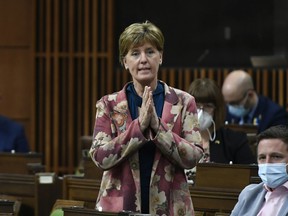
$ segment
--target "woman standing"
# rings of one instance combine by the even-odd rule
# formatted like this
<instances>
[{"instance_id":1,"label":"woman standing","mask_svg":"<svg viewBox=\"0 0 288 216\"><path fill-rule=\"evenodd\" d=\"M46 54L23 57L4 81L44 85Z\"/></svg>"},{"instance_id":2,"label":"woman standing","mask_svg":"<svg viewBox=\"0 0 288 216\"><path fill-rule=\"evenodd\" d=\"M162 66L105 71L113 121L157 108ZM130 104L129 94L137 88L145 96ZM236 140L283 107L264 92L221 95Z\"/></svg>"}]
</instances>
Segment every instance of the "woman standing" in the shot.
<instances>
[{"instance_id":1,"label":"woman standing","mask_svg":"<svg viewBox=\"0 0 288 216\"><path fill-rule=\"evenodd\" d=\"M134 23L127 27L121 35L119 40L120 62L132 76L132 82L127 83L121 91L100 98L96 105L97 110L93 138L93 143L90 150L91 157L97 166L104 170L101 186L95 208L103 211L118 212L123 210L163 216L183 215L194 215L193 207L184 169L193 168L203 155L203 148L195 143L201 143L201 137L197 127L197 108L193 97L185 92L171 87L158 79L158 71L163 59L164 38L160 29L148 21L144 23Z\"/></svg>"}]
</instances>

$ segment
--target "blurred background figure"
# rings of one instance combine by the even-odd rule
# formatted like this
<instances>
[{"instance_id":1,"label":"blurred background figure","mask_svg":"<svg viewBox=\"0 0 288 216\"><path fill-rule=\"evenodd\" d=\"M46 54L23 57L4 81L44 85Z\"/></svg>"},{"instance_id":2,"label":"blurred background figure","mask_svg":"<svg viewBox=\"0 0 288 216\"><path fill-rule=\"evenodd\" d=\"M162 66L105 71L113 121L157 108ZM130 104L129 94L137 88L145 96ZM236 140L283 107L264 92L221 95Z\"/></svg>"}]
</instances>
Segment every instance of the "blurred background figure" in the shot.
<instances>
[{"instance_id":1,"label":"blurred background figure","mask_svg":"<svg viewBox=\"0 0 288 216\"><path fill-rule=\"evenodd\" d=\"M188 91L195 99L197 107L203 147L205 151L205 157L201 162L231 163L236 164L247 164L256 163L256 158L251 151L246 133L229 129L225 127L224 123L225 121L225 103L220 89L217 85L215 81L207 78L194 80L190 85Z\"/></svg>"},{"instance_id":2,"label":"blurred background figure","mask_svg":"<svg viewBox=\"0 0 288 216\"><path fill-rule=\"evenodd\" d=\"M252 124L257 125L258 129L258 133L272 126L282 124L287 125L288 121L287 113L285 110L285 108L280 106L267 97L260 95L258 95L254 88L252 77L246 72L241 70L235 70L228 74L223 83L222 88L222 93L228 109L226 119L227 123L238 124Z\"/></svg>"},{"instance_id":3,"label":"blurred background figure","mask_svg":"<svg viewBox=\"0 0 288 216\"><path fill-rule=\"evenodd\" d=\"M4 116L0 116L0 152L29 152L30 148L25 134L24 127L20 124Z\"/></svg>"}]
</instances>

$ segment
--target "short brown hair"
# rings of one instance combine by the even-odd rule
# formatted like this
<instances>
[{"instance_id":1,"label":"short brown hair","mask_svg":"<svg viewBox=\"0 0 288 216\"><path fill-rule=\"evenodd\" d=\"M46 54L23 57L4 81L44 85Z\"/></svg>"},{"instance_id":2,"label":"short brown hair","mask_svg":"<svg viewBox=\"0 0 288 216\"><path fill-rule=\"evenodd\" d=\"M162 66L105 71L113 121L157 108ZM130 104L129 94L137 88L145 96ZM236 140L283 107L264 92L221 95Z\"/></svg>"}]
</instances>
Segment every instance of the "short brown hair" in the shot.
<instances>
[{"instance_id":1,"label":"short brown hair","mask_svg":"<svg viewBox=\"0 0 288 216\"><path fill-rule=\"evenodd\" d=\"M195 79L190 85L188 91L192 96L194 96L196 103L211 103L215 105L214 116L213 116L216 126L217 129L223 126L225 122L226 107L225 104L221 91L217 84L214 80L206 78L201 78L203 79Z\"/></svg>"},{"instance_id":2,"label":"short brown hair","mask_svg":"<svg viewBox=\"0 0 288 216\"><path fill-rule=\"evenodd\" d=\"M275 125L277 126L272 126L258 134L257 137L256 141L257 145L258 147L258 145L261 140L268 139L279 139L283 141L287 146L288 149L288 126L286 125Z\"/></svg>"},{"instance_id":3,"label":"short brown hair","mask_svg":"<svg viewBox=\"0 0 288 216\"><path fill-rule=\"evenodd\" d=\"M151 45L155 46L158 51L163 51L164 47L164 37L160 29L149 21L147 21L143 23L134 23L128 26L123 32L120 36L119 41L119 60L122 66L123 64L123 59L127 54L130 49L139 45L144 44L142 43L147 42L151 43Z\"/></svg>"}]
</instances>

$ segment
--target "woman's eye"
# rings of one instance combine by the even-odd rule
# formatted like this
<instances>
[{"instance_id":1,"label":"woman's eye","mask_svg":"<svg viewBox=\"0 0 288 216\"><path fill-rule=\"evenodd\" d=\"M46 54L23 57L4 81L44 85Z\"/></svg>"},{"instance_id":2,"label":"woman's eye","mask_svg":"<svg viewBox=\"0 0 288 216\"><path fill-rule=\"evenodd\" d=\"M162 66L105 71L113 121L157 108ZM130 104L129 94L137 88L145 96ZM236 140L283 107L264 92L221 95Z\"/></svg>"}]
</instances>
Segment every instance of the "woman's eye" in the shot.
<instances>
[{"instance_id":1,"label":"woman's eye","mask_svg":"<svg viewBox=\"0 0 288 216\"><path fill-rule=\"evenodd\" d=\"M136 56L140 54L137 52L132 52L131 56L132 54L132 56Z\"/></svg>"},{"instance_id":2,"label":"woman's eye","mask_svg":"<svg viewBox=\"0 0 288 216\"><path fill-rule=\"evenodd\" d=\"M148 52L148 55L151 55L155 53L154 50L148 50L147 54Z\"/></svg>"}]
</instances>

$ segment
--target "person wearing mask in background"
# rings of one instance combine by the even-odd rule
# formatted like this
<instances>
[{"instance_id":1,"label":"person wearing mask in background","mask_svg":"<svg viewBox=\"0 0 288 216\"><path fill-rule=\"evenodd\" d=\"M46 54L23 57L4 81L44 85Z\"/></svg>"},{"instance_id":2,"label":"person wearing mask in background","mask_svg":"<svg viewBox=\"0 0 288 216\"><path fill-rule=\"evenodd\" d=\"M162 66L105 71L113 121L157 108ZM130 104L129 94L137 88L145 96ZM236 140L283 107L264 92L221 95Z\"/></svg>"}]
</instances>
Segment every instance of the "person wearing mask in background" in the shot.
<instances>
[{"instance_id":1,"label":"person wearing mask in background","mask_svg":"<svg viewBox=\"0 0 288 216\"><path fill-rule=\"evenodd\" d=\"M16 152L14 153L20 152L25 153L30 151L29 145L27 139L25 135L24 127L20 124L4 116L0 115L0 152Z\"/></svg>"},{"instance_id":2,"label":"person wearing mask in background","mask_svg":"<svg viewBox=\"0 0 288 216\"><path fill-rule=\"evenodd\" d=\"M231 129L224 127L225 113L225 103L220 89L214 80L206 78L196 79L190 84L188 91L195 99L198 112L198 116L202 139L202 143L205 153L205 158L203 158L202 162L208 162L223 163L227 164L231 163L236 164L251 164L256 163L256 156L254 156L250 147L247 135L243 132L231 130Z\"/></svg>"},{"instance_id":3,"label":"person wearing mask in background","mask_svg":"<svg viewBox=\"0 0 288 216\"><path fill-rule=\"evenodd\" d=\"M257 125L258 129L258 133L272 126L281 124L288 125L288 118L287 113L284 108L280 106L268 98L257 94L254 88L252 77L246 72L242 70L236 70L229 73L225 79L222 86L222 92L224 99L227 104L228 111L226 118L227 123L240 124L252 124Z\"/></svg>"},{"instance_id":4,"label":"person wearing mask in background","mask_svg":"<svg viewBox=\"0 0 288 216\"><path fill-rule=\"evenodd\" d=\"M284 125L276 125L278 126L273 126L258 134L257 140L257 144L258 174L262 180L262 182L258 184L250 184L243 189L238 198L238 201L232 211L231 216L288 216L288 176L287 172L288 170L287 166L288 160L288 127Z\"/></svg>"},{"instance_id":5,"label":"person wearing mask in background","mask_svg":"<svg viewBox=\"0 0 288 216\"><path fill-rule=\"evenodd\" d=\"M96 103L96 116L90 155L97 166L104 170L100 189L96 204L96 210L115 212L125 211L140 212L144 214L173 216L180 215L194 215L193 205L184 169L194 168L203 156L203 148L196 144L202 142L198 127L197 110L194 98L186 92L171 87L158 79L158 71L163 59L164 37L159 28L147 21L143 23L135 23L128 26L120 36L119 41L119 52L120 62L132 76L132 82L127 83L119 92L104 96Z\"/></svg>"}]
</instances>

